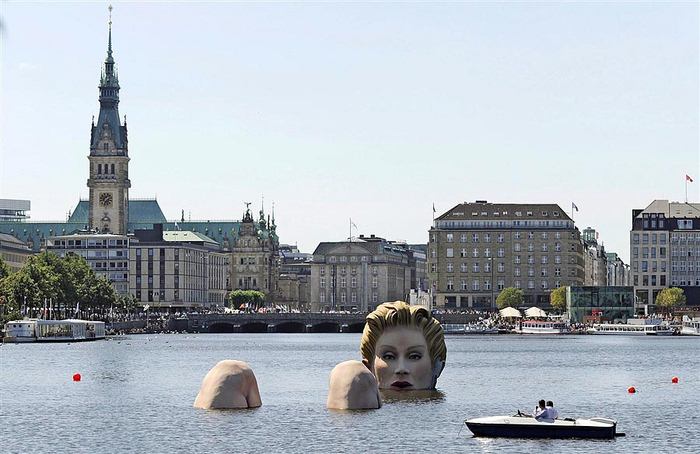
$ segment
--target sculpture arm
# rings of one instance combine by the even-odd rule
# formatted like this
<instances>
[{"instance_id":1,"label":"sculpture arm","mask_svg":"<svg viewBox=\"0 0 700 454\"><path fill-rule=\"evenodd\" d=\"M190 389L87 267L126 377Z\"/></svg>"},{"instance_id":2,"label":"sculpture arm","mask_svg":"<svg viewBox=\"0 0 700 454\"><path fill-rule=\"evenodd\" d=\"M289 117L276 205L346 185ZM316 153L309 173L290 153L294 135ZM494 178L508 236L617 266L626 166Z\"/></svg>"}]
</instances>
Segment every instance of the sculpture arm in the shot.
<instances>
[{"instance_id":1,"label":"sculpture arm","mask_svg":"<svg viewBox=\"0 0 700 454\"><path fill-rule=\"evenodd\" d=\"M379 395L377 382L375 377L371 372L362 362L353 360L343 362L335 366L330 375L329 386L329 391L327 401L327 408L332 409L376 409L381 407L381 399Z\"/></svg>"}]
</instances>

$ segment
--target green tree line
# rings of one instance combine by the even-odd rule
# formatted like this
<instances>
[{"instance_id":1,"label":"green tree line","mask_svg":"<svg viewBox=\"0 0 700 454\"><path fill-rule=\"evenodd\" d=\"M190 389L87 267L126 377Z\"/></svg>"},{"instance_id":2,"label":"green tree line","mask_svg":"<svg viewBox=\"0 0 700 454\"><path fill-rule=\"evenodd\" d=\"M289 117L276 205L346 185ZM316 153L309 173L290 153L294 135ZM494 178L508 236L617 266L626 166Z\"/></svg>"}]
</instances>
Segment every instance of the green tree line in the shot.
<instances>
[{"instance_id":1,"label":"green tree line","mask_svg":"<svg viewBox=\"0 0 700 454\"><path fill-rule=\"evenodd\" d=\"M0 258L0 315L3 322L25 316L38 316L49 300L56 313L72 316L79 303L80 310L92 313L104 313L114 304L124 306L125 302L118 298L114 289L107 279L96 275L84 258L74 254L69 254L64 257L60 257L53 253L45 252L30 257L21 269L13 273Z\"/></svg>"}]
</instances>

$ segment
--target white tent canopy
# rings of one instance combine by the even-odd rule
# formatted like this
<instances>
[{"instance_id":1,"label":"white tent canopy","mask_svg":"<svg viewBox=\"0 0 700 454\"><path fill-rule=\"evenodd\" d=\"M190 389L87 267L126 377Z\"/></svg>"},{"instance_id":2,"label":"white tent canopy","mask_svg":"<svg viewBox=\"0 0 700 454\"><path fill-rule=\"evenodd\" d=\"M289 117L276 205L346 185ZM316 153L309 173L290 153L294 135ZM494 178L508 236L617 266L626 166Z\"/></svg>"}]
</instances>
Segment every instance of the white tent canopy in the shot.
<instances>
[{"instance_id":1,"label":"white tent canopy","mask_svg":"<svg viewBox=\"0 0 700 454\"><path fill-rule=\"evenodd\" d=\"M525 315L528 317L546 317L547 315L545 311L540 308L536 307L530 307L525 311Z\"/></svg>"},{"instance_id":2,"label":"white tent canopy","mask_svg":"<svg viewBox=\"0 0 700 454\"><path fill-rule=\"evenodd\" d=\"M500 310L499 312L501 317L507 318L508 317L515 317L519 318L522 317L520 311L512 307L507 307L505 308Z\"/></svg>"}]
</instances>

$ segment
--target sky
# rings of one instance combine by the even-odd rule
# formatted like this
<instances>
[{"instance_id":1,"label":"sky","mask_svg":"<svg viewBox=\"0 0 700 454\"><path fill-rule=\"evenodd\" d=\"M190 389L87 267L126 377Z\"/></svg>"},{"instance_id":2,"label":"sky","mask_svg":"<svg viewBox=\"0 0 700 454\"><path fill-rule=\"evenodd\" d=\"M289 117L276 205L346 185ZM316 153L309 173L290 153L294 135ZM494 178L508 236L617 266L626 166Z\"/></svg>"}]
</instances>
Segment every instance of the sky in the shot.
<instances>
[{"instance_id":1,"label":"sky","mask_svg":"<svg viewBox=\"0 0 700 454\"><path fill-rule=\"evenodd\" d=\"M311 253L320 241L343 241L350 235L350 217L357 226L352 235L369 234L416 243L426 243L435 205L438 216L461 202L480 200L507 203L557 203L570 214L572 201L580 210L573 215L578 228L595 227L605 247L628 261L632 209L646 207L653 199L685 200L685 174L696 180L687 186L689 202L700 202L700 12L697 2L493 3L189 3L138 3L114 1L113 44L120 79L120 114L128 116L131 198L156 197L167 218L215 219L240 220L247 201L258 211L263 197L267 212L274 202L280 240ZM31 220L64 220L80 197L87 198L90 119L99 112L97 85L107 45L108 2L1 2L0 7L0 198L31 199Z\"/></svg>"}]
</instances>

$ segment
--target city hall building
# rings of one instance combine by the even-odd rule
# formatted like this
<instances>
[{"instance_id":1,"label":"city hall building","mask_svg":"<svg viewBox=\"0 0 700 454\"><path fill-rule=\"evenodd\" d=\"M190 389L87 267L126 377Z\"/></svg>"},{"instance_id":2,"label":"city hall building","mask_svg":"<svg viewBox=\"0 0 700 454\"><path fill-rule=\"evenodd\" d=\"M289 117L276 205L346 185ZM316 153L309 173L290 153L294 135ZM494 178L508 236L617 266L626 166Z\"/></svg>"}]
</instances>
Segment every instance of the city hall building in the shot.
<instances>
[{"instance_id":1,"label":"city hall building","mask_svg":"<svg viewBox=\"0 0 700 454\"><path fill-rule=\"evenodd\" d=\"M129 292L145 305L159 299L183 306L200 306L202 302L222 302L221 292L239 288L260 290L271 298L276 289L279 272L278 239L273 212L272 219L261 208L259 219L254 221L249 208L245 211L243 221L185 221L184 210L181 219L167 220L156 199L135 199L130 197L131 181L129 177L130 162L128 129L125 117L121 117L119 111L120 86L112 45L112 23L110 18L106 58L103 64L99 84L99 115L91 123L87 183L89 194L88 200L80 200L64 222L28 221L26 213L30 205L12 206L12 217L4 208L0 213L0 233L4 234L3 245L10 243L9 236L35 253L46 247L64 253L69 250L75 250L86 257L94 270L110 279L119 293ZM153 230L157 225L165 231L185 231L194 233L209 248L208 238L231 257L223 262L217 258L209 261L223 264L227 270L227 280L217 279L217 285L229 285L211 292L211 299L196 288L199 293L159 287L136 289L137 276L131 276L127 261L133 262L135 251L128 249L128 257L121 257L117 260L106 260L101 254L101 246L105 240L111 250L111 240L132 237L136 231ZM242 258L246 261L245 266L238 266ZM166 233L163 240L167 242L170 235ZM73 235L91 237L77 239ZM191 302L189 295L197 295ZM111 235L102 239L99 235ZM171 259L167 252L166 261Z\"/></svg>"},{"instance_id":2,"label":"city hall building","mask_svg":"<svg viewBox=\"0 0 700 454\"><path fill-rule=\"evenodd\" d=\"M581 286L584 282L583 246L579 231L570 217L557 204L533 204L489 203L485 200L457 205L435 219L429 234L427 261L429 282L433 296L433 305L437 308L468 308L493 309L498 295L506 286L523 289L526 306L549 306L549 292L559 286Z\"/></svg>"}]
</instances>

